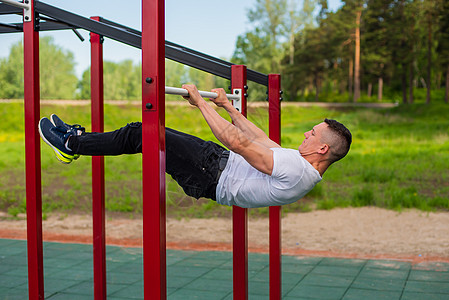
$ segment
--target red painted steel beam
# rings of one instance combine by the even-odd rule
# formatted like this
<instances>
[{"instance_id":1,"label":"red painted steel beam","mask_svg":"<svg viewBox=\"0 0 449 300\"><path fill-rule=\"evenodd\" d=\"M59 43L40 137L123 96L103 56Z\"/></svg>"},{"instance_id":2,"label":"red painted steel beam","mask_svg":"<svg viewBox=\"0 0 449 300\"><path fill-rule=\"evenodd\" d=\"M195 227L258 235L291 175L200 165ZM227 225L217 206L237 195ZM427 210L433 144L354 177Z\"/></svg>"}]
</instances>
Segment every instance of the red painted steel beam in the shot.
<instances>
[{"instance_id":1,"label":"red painted steel beam","mask_svg":"<svg viewBox=\"0 0 449 300\"><path fill-rule=\"evenodd\" d=\"M233 206L233 300L239 300L248 299L248 224L248 220L247 209L235 206ZM243 94L245 94L245 87L247 84L247 70L246 66L240 65L233 65L231 68L232 76L231 85L233 89L241 89ZM246 97L242 94L242 109L241 113L246 117L247 113Z\"/></svg>"},{"instance_id":2,"label":"red painted steel beam","mask_svg":"<svg viewBox=\"0 0 449 300\"><path fill-rule=\"evenodd\" d=\"M43 255L42 234L42 201L41 178L41 160L40 139L38 131L38 124L40 116L39 57L39 34L35 30L34 1L31 1L31 20L24 22L24 94L25 128L25 153L26 175L26 195L27 217L27 239L28 261L28 279L29 299L44 299Z\"/></svg>"},{"instance_id":3,"label":"red painted steel beam","mask_svg":"<svg viewBox=\"0 0 449 300\"><path fill-rule=\"evenodd\" d=\"M270 287L269 291L271 300L280 300L282 296L281 281L281 210L281 206L273 206L269 208L269 273ZM269 121L269 138L280 145L281 141L281 125L280 121L281 113L280 101L281 93L281 77L277 74L269 74L268 79Z\"/></svg>"},{"instance_id":4,"label":"red painted steel beam","mask_svg":"<svg viewBox=\"0 0 449 300\"><path fill-rule=\"evenodd\" d=\"M106 276L106 255L105 232L105 193L104 156L92 156L92 207L93 229L93 256L94 278L94 300L105 299L107 295ZM90 33L91 51L91 116L92 132L104 132L104 99L103 76L103 38L99 35L94 33ZM99 21L101 17L90 17L94 20Z\"/></svg>"},{"instance_id":5,"label":"red painted steel beam","mask_svg":"<svg viewBox=\"0 0 449 300\"><path fill-rule=\"evenodd\" d=\"M164 0L142 0L142 128L142 145L143 183L143 249L144 271L144 299L166 299L167 295L166 288L166 233L165 154L165 43L164 12Z\"/></svg>"}]
</instances>

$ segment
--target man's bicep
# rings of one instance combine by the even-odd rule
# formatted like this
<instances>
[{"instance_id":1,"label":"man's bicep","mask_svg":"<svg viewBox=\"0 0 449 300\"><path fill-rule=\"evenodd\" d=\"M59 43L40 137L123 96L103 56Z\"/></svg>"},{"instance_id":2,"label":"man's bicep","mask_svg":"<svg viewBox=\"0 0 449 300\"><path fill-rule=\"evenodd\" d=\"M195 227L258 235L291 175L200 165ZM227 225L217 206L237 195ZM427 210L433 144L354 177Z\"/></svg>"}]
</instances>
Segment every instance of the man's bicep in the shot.
<instances>
[{"instance_id":1,"label":"man's bicep","mask_svg":"<svg viewBox=\"0 0 449 300\"><path fill-rule=\"evenodd\" d=\"M239 154L252 166L263 173L270 175L272 174L274 163L273 152L270 148L260 144L256 142L251 142L245 147L243 147L236 152Z\"/></svg>"}]
</instances>

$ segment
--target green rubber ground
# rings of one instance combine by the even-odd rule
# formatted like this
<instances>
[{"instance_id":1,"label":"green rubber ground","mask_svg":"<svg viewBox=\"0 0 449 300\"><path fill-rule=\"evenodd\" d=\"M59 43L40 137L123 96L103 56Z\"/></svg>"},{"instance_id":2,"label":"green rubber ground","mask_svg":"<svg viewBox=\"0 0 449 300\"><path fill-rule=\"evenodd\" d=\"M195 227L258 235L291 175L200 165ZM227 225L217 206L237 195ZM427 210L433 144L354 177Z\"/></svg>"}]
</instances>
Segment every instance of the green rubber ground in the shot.
<instances>
[{"instance_id":1,"label":"green rubber ground","mask_svg":"<svg viewBox=\"0 0 449 300\"><path fill-rule=\"evenodd\" d=\"M380 260L341 259L331 258L282 256L282 289L283 299L364 299L422 299L426 300L439 299L449 299L449 264L436 262L413 265L407 262ZM167 250L167 287L168 299L232 299L232 252L203 252ZM92 245L66 244L45 242L44 247L44 282L46 299L93 299ZM108 299L143 299L142 249L107 246L107 283ZM0 299L28 299L27 282L26 241L0 239ZM269 299L268 266L268 255L249 253L249 299Z\"/></svg>"}]
</instances>

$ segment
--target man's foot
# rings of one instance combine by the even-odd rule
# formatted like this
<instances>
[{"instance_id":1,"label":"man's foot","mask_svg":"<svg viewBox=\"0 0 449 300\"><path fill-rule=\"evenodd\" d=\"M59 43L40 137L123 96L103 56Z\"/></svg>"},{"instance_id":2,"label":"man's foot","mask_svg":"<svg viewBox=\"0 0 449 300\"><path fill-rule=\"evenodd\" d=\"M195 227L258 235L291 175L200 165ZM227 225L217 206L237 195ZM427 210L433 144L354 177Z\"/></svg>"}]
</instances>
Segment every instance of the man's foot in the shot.
<instances>
[{"instance_id":1,"label":"man's foot","mask_svg":"<svg viewBox=\"0 0 449 300\"><path fill-rule=\"evenodd\" d=\"M70 125L61 120L56 114L52 114L50 117L51 122L52 122L55 127L62 127L69 131L75 131L76 133L76 135L80 135L84 133L85 132L85 128L78 124ZM78 159L81 156L78 154L74 154L74 160Z\"/></svg>"},{"instance_id":2,"label":"man's foot","mask_svg":"<svg viewBox=\"0 0 449 300\"><path fill-rule=\"evenodd\" d=\"M75 130L68 130L65 128L60 126L56 128L53 124L49 119L44 117L39 122L39 127L38 125L40 135L42 138L54 151L58 160L59 160L63 163L67 164L71 163L74 158L74 153L65 146L70 136L76 136L77 134Z\"/></svg>"}]
</instances>

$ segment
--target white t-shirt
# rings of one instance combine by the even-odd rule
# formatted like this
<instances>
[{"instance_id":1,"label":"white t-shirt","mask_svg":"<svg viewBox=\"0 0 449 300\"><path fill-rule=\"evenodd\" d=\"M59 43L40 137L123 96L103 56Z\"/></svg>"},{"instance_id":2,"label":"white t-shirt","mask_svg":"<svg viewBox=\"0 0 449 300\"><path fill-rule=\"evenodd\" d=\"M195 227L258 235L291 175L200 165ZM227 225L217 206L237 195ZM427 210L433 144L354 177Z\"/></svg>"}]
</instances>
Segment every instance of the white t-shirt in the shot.
<instances>
[{"instance_id":1,"label":"white t-shirt","mask_svg":"<svg viewBox=\"0 0 449 300\"><path fill-rule=\"evenodd\" d=\"M278 206L292 203L298 200L307 194L322 179L318 171L306 160L301 156L298 150L281 148L272 148L274 161L273 170L271 176L261 172L253 167L241 156L231 151L227 164L220 177L217 185L216 194L216 201L220 204L231 206L234 205L246 208L273 206Z\"/></svg>"}]
</instances>

